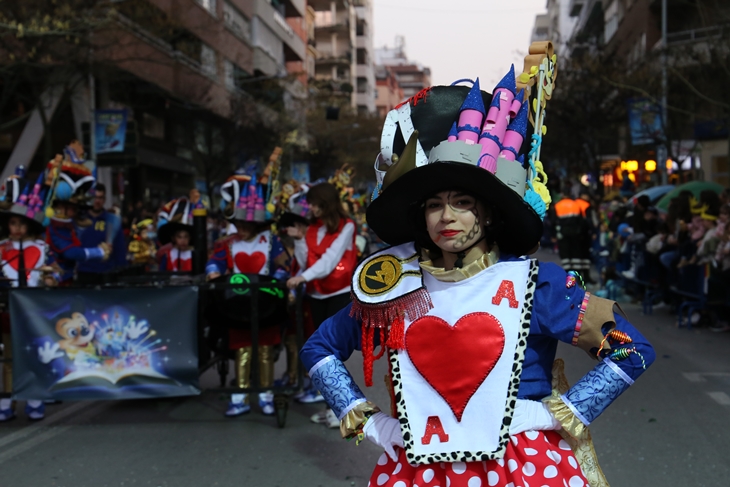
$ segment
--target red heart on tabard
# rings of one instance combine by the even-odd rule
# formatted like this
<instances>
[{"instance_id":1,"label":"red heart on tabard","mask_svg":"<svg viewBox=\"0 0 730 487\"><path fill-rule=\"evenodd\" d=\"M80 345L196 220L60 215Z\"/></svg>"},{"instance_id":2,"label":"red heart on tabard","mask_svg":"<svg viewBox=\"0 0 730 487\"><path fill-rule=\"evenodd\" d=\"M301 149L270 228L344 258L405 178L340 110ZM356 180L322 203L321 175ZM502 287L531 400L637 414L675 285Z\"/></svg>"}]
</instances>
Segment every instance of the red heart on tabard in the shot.
<instances>
[{"instance_id":1,"label":"red heart on tabard","mask_svg":"<svg viewBox=\"0 0 730 487\"><path fill-rule=\"evenodd\" d=\"M255 252L251 254L240 252L235 255L234 261L239 273L259 274L263 268L266 262L266 256L261 252Z\"/></svg>"},{"instance_id":2,"label":"red heart on tabard","mask_svg":"<svg viewBox=\"0 0 730 487\"><path fill-rule=\"evenodd\" d=\"M34 246L30 246L23 249L24 265L25 269L27 269L26 273L28 279L30 276L30 270L36 266L41 256L41 252L39 248ZM12 268L17 272L19 267L19 249L10 249L5 252L5 259Z\"/></svg>"},{"instance_id":3,"label":"red heart on tabard","mask_svg":"<svg viewBox=\"0 0 730 487\"><path fill-rule=\"evenodd\" d=\"M433 316L424 316L418 319L408 327L405 337L406 351L417 370L447 403L459 422L468 402L490 373L503 353L505 342L504 330L497 318L487 312L474 312L466 315L459 319L453 327L441 318Z\"/></svg>"}]
</instances>

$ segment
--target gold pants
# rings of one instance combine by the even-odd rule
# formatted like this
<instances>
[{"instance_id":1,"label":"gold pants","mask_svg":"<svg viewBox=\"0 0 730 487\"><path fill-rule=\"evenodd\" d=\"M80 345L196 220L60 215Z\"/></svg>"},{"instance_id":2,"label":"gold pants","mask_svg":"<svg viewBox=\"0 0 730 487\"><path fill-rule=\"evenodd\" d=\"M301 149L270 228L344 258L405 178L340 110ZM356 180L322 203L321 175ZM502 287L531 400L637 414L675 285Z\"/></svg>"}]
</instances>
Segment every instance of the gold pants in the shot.
<instances>
[{"instance_id":1,"label":"gold pants","mask_svg":"<svg viewBox=\"0 0 730 487\"><path fill-rule=\"evenodd\" d=\"M4 333L2 335L2 342L4 345L4 354L3 358L9 361L3 362L3 392L9 393L12 392L12 343L10 334Z\"/></svg>"},{"instance_id":2,"label":"gold pants","mask_svg":"<svg viewBox=\"0 0 730 487\"><path fill-rule=\"evenodd\" d=\"M251 388L251 380L252 347L248 346L236 350L235 363L236 385L240 388ZM258 350L259 366L259 386L263 389L269 388L273 386L274 378L274 373L273 346L259 346ZM247 394L244 403L250 402Z\"/></svg>"}]
</instances>

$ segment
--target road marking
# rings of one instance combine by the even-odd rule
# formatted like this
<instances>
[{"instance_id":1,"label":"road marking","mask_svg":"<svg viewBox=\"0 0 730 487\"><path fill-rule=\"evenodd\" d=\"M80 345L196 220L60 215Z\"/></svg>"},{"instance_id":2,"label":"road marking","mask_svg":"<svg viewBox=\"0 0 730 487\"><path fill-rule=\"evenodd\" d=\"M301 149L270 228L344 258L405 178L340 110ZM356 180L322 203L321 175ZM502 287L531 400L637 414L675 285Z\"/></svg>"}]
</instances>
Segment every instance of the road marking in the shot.
<instances>
[{"instance_id":1,"label":"road marking","mask_svg":"<svg viewBox=\"0 0 730 487\"><path fill-rule=\"evenodd\" d=\"M0 464L36 446L37 445L65 432L72 428L72 426L58 426L52 428L45 432L37 435L28 440L21 443L7 450L0 454Z\"/></svg>"},{"instance_id":2,"label":"road marking","mask_svg":"<svg viewBox=\"0 0 730 487\"><path fill-rule=\"evenodd\" d=\"M0 447L28 436L61 420L95 404L94 402L80 402L61 410L54 414L49 416L43 420L22 429L14 433L4 436L0 438Z\"/></svg>"},{"instance_id":3,"label":"road marking","mask_svg":"<svg viewBox=\"0 0 730 487\"><path fill-rule=\"evenodd\" d=\"M112 406L114 402L108 401L106 402L81 402L69 407L38 423L23 429L17 432L2 438L0 446L4 445L38 432L38 434L0 453L0 464L38 445L70 430L75 424L66 425L49 428L50 425L66 417L83 410L82 420L87 420L99 413Z\"/></svg>"},{"instance_id":4,"label":"road marking","mask_svg":"<svg viewBox=\"0 0 730 487\"><path fill-rule=\"evenodd\" d=\"M687 381L694 382L707 382L707 379L704 377L730 377L730 372L706 372L692 373L686 372L682 374Z\"/></svg>"},{"instance_id":5,"label":"road marking","mask_svg":"<svg viewBox=\"0 0 730 487\"><path fill-rule=\"evenodd\" d=\"M730 396L724 392L708 392L707 394L714 400L719 404L725 406L730 406Z\"/></svg>"}]
</instances>

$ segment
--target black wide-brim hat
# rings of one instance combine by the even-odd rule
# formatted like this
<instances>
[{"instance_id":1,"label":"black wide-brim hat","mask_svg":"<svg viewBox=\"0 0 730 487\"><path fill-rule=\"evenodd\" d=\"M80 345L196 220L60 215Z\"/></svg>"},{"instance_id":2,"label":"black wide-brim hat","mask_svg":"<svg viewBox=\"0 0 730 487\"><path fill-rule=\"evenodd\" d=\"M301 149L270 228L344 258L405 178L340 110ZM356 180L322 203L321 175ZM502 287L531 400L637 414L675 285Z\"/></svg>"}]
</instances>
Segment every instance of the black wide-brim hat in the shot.
<instances>
[{"instance_id":1,"label":"black wide-brim hat","mask_svg":"<svg viewBox=\"0 0 730 487\"><path fill-rule=\"evenodd\" d=\"M413 241L416 234L423 225L424 213L422 206L425 200L439 192L449 190L459 190L472 195L488 206L497 210L493 216L491 225L498 229L496 243L502 253L519 256L528 254L539 242L543 233L543 222L532 208L523 198L488 171L468 164L455 162L436 162L412 170L397 179L377 198L369 206L366 214L368 224L381 240L391 245L397 245Z\"/></svg>"},{"instance_id":2,"label":"black wide-brim hat","mask_svg":"<svg viewBox=\"0 0 730 487\"><path fill-rule=\"evenodd\" d=\"M173 221L160 226L157 233L158 239L163 246L171 242L175 233L181 230L187 231L190 235L192 241L194 227L191 225L183 224L179 222Z\"/></svg>"},{"instance_id":3,"label":"black wide-brim hat","mask_svg":"<svg viewBox=\"0 0 730 487\"><path fill-rule=\"evenodd\" d=\"M300 215L290 212L282 213L277 222L277 226L280 228L294 227L298 223L303 225L307 225L309 224L308 220L304 217Z\"/></svg>"},{"instance_id":4,"label":"black wide-brim hat","mask_svg":"<svg viewBox=\"0 0 730 487\"><path fill-rule=\"evenodd\" d=\"M367 222L380 239L391 245L398 245L413 241L423 225L424 214L421 206L426 199L441 191L460 190L470 194L496 210L492 225L496 229L496 242L502 253L520 256L528 254L538 245L543 233L542 220L531 206L517 193L487 170L461 162L433 162L407 171L389 184L367 209ZM422 96L409 99L412 122L422 148L427 152L446 139L453 123L457 121L462 104L471 88L463 86L437 86L423 92ZM393 145L393 152L400 155L407 145L398 125ZM482 100L487 108L493 96L481 90Z\"/></svg>"},{"instance_id":5,"label":"black wide-brim hat","mask_svg":"<svg viewBox=\"0 0 730 487\"><path fill-rule=\"evenodd\" d=\"M42 223L43 219L45 218L45 214L41 211L36 214L35 218L29 218L24 212L14 211L16 205L12 205L11 207L6 209L4 208L0 210L0 226L3 232L9 232L8 225L11 217L21 217L28 227L28 235L39 236L45 234L45 228ZM22 210L27 211L26 206L21 206Z\"/></svg>"}]
</instances>

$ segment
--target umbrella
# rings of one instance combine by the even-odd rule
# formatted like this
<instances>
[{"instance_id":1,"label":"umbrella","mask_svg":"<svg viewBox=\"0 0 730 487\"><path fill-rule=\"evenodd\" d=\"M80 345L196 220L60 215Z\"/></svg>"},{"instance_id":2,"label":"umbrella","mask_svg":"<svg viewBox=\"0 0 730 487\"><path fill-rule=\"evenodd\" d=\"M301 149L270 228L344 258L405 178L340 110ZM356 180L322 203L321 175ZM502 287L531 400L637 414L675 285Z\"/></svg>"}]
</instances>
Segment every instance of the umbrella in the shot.
<instances>
[{"instance_id":1,"label":"umbrella","mask_svg":"<svg viewBox=\"0 0 730 487\"><path fill-rule=\"evenodd\" d=\"M663 196L674 189L676 187L673 185L660 185L662 186L657 186L646 189L639 192L632 197L631 197L630 201L634 206L640 196L646 195L650 200L652 205L656 204Z\"/></svg>"},{"instance_id":2,"label":"umbrella","mask_svg":"<svg viewBox=\"0 0 730 487\"><path fill-rule=\"evenodd\" d=\"M663 196L656 205L658 209L666 212L671 199L678 196L680 192L686 190L691 191L695 198L699 198L701 192L708 189L714 191L719 194L724 190L723 186L717 183L701 181L692 181L679 186Z\"/></svg>"}]
</instances>

